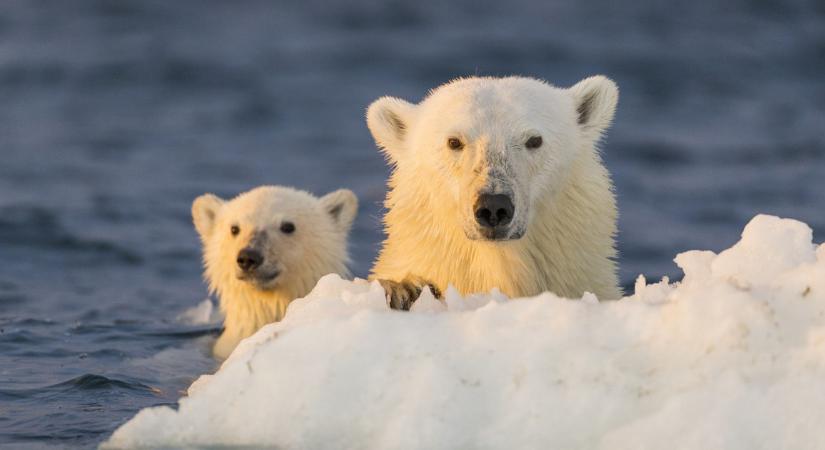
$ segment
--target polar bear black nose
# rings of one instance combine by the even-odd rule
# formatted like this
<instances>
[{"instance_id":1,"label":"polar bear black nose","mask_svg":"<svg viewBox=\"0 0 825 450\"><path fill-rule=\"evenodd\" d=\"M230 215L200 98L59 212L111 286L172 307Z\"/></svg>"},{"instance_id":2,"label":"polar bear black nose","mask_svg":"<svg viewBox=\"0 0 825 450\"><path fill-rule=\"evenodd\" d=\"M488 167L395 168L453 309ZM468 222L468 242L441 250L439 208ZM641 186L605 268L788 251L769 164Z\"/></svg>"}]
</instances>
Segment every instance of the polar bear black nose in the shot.
<instances>
[{"instance_id":1,"label":"polar bear black nose","mask_svg":"<svg viewBox=\"0 0 825 450\"><path fill-rule=\"evenodd\" d=\"M512 220L514 213L514 206L509 196L501 194L483 194L478 197L475 206L475 218L479 225L486 228L494 228L508 224Z\"/></svg>"},{"instance_id":2,"label":"polar bear black nose","mask_svg":"<svg viewBox=\"0 0 825 450\"><path fill-rule=\"evenodd\" d=\"M249 248L245 248L240 251L237 257L237 264L243 271L247 272L255 269L261 265L263 261L263 255L259 251Z\"/></svg>"}]
</instances>

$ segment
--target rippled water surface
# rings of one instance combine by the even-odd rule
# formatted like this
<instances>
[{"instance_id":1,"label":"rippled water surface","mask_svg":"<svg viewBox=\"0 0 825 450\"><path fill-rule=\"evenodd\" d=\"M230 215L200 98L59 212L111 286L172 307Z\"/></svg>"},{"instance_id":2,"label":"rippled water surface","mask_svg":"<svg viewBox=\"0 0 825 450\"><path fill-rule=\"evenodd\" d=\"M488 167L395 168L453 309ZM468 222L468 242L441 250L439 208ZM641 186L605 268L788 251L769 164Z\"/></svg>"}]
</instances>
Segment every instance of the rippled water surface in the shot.
<instances>
[{"instance_id":1,"label":"rippled water surface","mask_svg":"<svg viewBox=\"0 0 825 450\"><path fill-rule=\"evenodd\" d=\"M387 170L364 125L363 112L370 101L386 93L418 101L426 90L459 75L531 74L565 86L593 73L606 73L620 84L622 95L616 120L604 147L606 161L615 178L621 211L621 276L626 285L640 272L651 278L679 273L670 260L679 251L694 248L720 249L734 242L743 224L758 211L793 217L809 222L822 242L825 225L825 5L819 0L654 2L456 1L284 1L76 1L10 0L0 3L0 447L21 448L94 446L143 406L174 403L195 376L216 368L207 351L217 332L214 326L184 324L175 318L207 295L200 278L198 241L190 222L189 203L207 190L226 197L265 183L296 185L318 193L345 186L357 191L363 206L351 237L356 274L365 276L382 236L379 220Z\"/></svg>"}]
</instances>

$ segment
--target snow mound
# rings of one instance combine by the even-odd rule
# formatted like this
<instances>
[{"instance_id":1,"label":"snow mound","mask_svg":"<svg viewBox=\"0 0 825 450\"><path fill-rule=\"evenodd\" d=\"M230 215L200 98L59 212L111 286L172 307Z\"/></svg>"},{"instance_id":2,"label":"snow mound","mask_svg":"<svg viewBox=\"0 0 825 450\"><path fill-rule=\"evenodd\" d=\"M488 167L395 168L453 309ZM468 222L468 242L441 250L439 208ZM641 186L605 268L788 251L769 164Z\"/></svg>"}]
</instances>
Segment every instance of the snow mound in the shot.
<instances>
[{"instance_id":1,"label":"snow mound","mask_svg":"<svg viewBox=\"0 0 825 450\"><path fill-rule=\"evenodd\" d=\"M241 344L215 375L204 376L193 385L177 411L167 407L146 408L115 432L104 448L228 446L302 448L434 449L438 448L679 449L825 449L825 246L814 247L810 228L801 222L759 215L746 226L739 243L717 255L706 251L687 251L675 259L686 274L682 282L648 284L640 277L634 294L618 301L599 303L591 293L574 302L548 294L510 301L499 293L463 297L449 289L443 303L426 292L411 314L387 310L380 285L360 280L349 282L332 275L323 278L308 297L293 302L284 321L267 326Z\"/></svg>"}]
</instances>

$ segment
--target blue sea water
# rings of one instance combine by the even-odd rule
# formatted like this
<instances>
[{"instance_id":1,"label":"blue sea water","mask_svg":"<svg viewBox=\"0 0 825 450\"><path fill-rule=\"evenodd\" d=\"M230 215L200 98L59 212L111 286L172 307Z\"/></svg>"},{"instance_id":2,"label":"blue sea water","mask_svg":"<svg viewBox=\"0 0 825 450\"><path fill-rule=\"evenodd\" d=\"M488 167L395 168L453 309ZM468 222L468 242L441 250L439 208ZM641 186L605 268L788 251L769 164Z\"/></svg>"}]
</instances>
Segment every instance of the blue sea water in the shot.
<instances>
[{"instance_id":1,"label":"blue sea water","mask_svg":"<svg viewBox=\"0 0 825 450\"><path fill-rule=\"evenodd\" d=\"M382 237L380 222L387 169L365 126L364 108L379 96L390 94L417 101L431 88L461 75L532 75L566 86L597 72L613 77L622 89L619 110L603 149L606 162L614 177L621 211L619 243L622 282L629 285L640 272L652 279L680 273L670 259L678 252L695 248L719 250L735 242L743 225L759 211L797 218L813 226L817 242L825 238L825 3L819 0L751 0L674 2L556 1L303 1L7 0L0 3L0 448L92 448L142 407L174 403L194 378L217 367L208 354L216 327L185 325L175 317L207 296L200 277L199 244L188 215L192 199L206 191L227 197L260 184L293 184L320 194L344 186L357 191L362 207L351 238L355 273L365 277Z\"/></svg>"}]
</instances>

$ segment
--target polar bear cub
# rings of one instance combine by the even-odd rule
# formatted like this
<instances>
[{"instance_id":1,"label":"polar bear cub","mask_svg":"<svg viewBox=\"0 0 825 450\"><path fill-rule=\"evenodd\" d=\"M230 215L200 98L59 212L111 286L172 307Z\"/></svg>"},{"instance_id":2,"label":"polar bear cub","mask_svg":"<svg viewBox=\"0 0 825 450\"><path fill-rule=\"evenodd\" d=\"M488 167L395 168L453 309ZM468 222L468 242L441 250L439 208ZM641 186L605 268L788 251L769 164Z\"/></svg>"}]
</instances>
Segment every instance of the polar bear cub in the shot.
<instances>
[{"instance_id":1,"label":"polar bear cub","mask_svg":"<svg viewBox=\"0 0 825 450\"><path fill-rule=\"evenodd\" d=\"M343 189L318 198L306 192L279 186L262 186L225 201L211 193L197 197L192 206L193 223L203 243L204 276L211 292L217 293L225 318L224 331L214 346L215 357L226 358L241 340L251 335L264 325L282 319L290 301L307 295L323 275L334 273L349 277L347 244L349 231L357 212L358 202L353 192Z\"/></svg>"}]
</instances>

